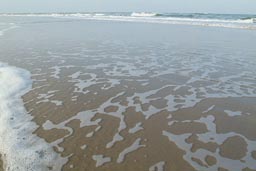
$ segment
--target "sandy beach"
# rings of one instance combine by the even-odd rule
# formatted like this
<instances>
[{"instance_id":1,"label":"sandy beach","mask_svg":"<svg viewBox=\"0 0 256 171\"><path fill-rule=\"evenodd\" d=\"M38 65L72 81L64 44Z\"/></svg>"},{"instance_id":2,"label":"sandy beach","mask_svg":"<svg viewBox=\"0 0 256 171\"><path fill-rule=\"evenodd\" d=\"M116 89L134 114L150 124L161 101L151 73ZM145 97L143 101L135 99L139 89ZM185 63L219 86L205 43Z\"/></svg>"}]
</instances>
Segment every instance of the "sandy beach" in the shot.
<instances>
[{"instance_id":1,"label":"sandy beach","mask_svg":"<svg viewBox=\"0 0 256 171\"><path fill-rule=\"evenodd\" d=\"M63 162L60 170L107 171L132 171L136 170L145 171L184 171L203 170L216 171L226 170L256 171L256 134L255 130L256 118L256 69L255 30L179 25L171 25L115 21L74 20L65 18L37 17L24 18L14 17L6 19L18 26L1 37L0 44L0 61L25 70L31 74L31 87L29 91L22 95L22 101L30 122L36 125L31 131L38 139L31 142L32 145L42 141L50 147L54 153L55 159ZM48 152L42 150L34 152L43 160L50 156ZM47 170L54 170L55 166L50 164L46 166ZM3 164L0 159L0 171Z\"/></svg>"},{"instance_id":2,"label":"sandy beach","mask_svg":"<svg viewBox=\"0 0 256 171\"><path fill-rule=\"evenodd\" d=\"M1 154L0 157L0 171L4 171L3 166L3 162L1 158Z\"/></svg>"}]
</instances>

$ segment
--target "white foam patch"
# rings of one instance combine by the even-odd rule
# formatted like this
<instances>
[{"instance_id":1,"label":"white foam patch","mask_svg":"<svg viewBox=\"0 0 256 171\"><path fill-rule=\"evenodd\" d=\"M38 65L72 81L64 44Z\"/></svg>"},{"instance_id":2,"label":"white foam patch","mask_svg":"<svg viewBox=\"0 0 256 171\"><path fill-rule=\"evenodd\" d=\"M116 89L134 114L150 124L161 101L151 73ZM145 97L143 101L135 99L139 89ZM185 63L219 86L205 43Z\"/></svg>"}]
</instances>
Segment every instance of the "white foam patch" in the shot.
<instances>
[{"instance_id":1,"label":"white foam patch","mask_svg":"<svg viewBox=\"0 0 256 171\"><path fill-rule=\"evenodd\" d=\"M0 63L0 137L1 135L0 144L0 152L4 158L4 163L7 170L12 171L19 170L23 171L42 170L49 170L50 167L54 170L61 170L62 165L67 162L67 158L62 158L57 154L53 151L52 147L43 140L38 137L32 133L37 129L37 125L31 121L33 116L28 115L26 110L23 105L21 97L30 90L32 86L32 82L30 78L30 74L28 71L14 67L9 66L5 64Z\"/></svg>"},{"instance_id":2,"label":"white foam patch","mask_svg":"<svg viewBox=\"0 0 256 171\"><path fill-rule=\"evenodd\" d=\"M108 143L107 142L106 148L110 148L114 146L113 145L117 142L122 141L124 138L118 133L117 132L114 136L112 141Z\"/></svg>"},{"instance_id":3,"label":"white foam patch","mask_svg":"<svg viewBox=\"0 0 256 171\"><path fill-rule=\"evenodd\" d=\"M129 129L129 133L133 134L134 133L138 132L138 131L143 129L144 128L140 125L143 123L140 122L136 124L133 128Z\"/></svg>"},{"instance_id":4,"label":"white foam patch","mask_svg":"<svg viewBox=\"0 0 256 171\"><path fill-rule=\"evenodd\" d=\"M58 79L61 77L59 75L61 70L60 67L56 66L52 67L53 70L54 68L53 74L51 76L54 78Z\"/></svg>"},{"instance_id":5,"label":"white foam patch","mask_svg":"<svg viewBox=\"0 0 256 171\"><path fill-rule=\"evenodd\" d=\"M94 131L91 132L86 135L87 138L93 137L94 133Z\"/></svg>"},{"instance_id":6,"label":"white foam patch","mask_svg":"<svg viewBox=\"0 0 256 171\"><path fill-rule=\"evenodd\" d=\"M165 163L164 161L161 161L155 164L149 168L149 171L164 171L164 167Z\"/></svg>"},{"instance_id":7,"label":"white foam patch","mask_svg":"<svg viewBox=\"0 0 256 171\"><path fill-rule=\"evenodd\" d=\"M97 161L96 162L96 167L99 167L105 164L106 163L111 161L111 158L109 157L104 157L104 155L94 155L92 156L93 160Z\"/></svg>"},{"instance_id":8,"label":"white foam patch","mask_svg":"<svg viewBox=\"0 0 256 171\"><path fill-rule=\"evenodd\" d=\"M206 110L201 113L207 113L212 110L214 110L212 109L216 106L214 105L213 105Z\"/></svg>"},{"instance_id":9,"label":"white foam patch","mask_svg":"<svg viewBox=\"0 0 256 171\"><path fill-rule=\"evenodd\" d=\"M51 100L50 102L56 104L54 105L59 106L63 105L63 102L58 100Z\"/></svg>"},{"instance_id":10,"label":"white foam patch","mask_svg":"<svg viewBox=\"0 0 256 171\"><path fill-rule=\"evenodd\" d=\"M234 111L228 110L224 110L225 113L229 115L227 116L232 116L230 117L235 116L241 116L242 114L242 112L240 111Z\"/></svg>"},{"instance_id":11,"label":"white foam patch","mask_svg":"<svg viewBox=\"0 0 256 171\"><path fill-rule=\"evenodd\" d=\"M145 147L145 145L140 145L141 138L137 138L132 145L123 150L119 155L118 160L117 158L117 163L122 163L124 161L125 157L127 154L137 150L142 147Z\"/></svg>"},{"instance_id":12,"label":"white foam patch","mask_svg":"<svg viewBox=\"0 0 256 171\"><path fill-rule=\"evenodd\" d=\"M83 150L85 150L87 146L86 143L84 146L83 144L80 148Z\"/></svg>"}]
</instances>

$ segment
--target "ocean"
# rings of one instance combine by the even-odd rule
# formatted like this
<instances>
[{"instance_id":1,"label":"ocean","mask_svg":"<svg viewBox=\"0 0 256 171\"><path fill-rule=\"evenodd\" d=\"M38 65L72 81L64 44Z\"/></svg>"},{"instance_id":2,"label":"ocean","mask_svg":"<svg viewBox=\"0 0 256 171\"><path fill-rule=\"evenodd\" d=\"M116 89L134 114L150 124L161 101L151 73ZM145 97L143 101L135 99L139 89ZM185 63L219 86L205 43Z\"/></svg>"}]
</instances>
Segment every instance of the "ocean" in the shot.
<instances>
[{"instance_id":1,"label":"ocean","mask_svg":"<svg viewBox=\"0 0 256 171\"><path fill-rule=\"evenodd\" d=\"M134 22L158 23L172 24L191 25L209 26L214 27L226 27L230 28L251 29L256 29L256 15L244 14L228 14L194 13L162 13L142 12L138 13L138 12L109 12L107 13L35 13L13 14L0 14L0 16L34 16L47 17L68 18L72 18L83 19L119 21Z\"/></svg>"},{"instance_id":2,"label":"ocean","mask_svg":"<svg viewBox=\"0 0 256 171\"><path fill-rule=\"evenodd\" d=\"M2 159L0 166L9 171L47 170L110 171L209 171L224 170L235 171L256 170L256 134L255 130L256 120L256 32L255 15L200 14L146 13L56 13L52 14L0 14L0 155Z\"/></svg>"}]
</instances>

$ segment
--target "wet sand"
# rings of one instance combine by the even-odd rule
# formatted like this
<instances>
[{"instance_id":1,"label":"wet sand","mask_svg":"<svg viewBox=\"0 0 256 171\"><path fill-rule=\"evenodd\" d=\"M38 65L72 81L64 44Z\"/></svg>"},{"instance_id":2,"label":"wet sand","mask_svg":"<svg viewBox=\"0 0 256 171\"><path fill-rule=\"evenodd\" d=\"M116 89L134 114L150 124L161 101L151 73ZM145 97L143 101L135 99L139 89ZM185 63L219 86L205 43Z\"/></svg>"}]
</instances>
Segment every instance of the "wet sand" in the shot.
<instances>
[{"instance_id":1,"label":"wet sand","mask_svg":"<svg viewBox=\"0 0 256 171\"><path fill-rule=\"evenodd\" d=\"M0 171L4 171L3 163L2 159L2 155L0 153Z\"/></svg>"},{"instance_id":2,"label":"wet sand","mask_svg":"<svg viewBox=\"0 0 256 171\"><path fill-rule=\"evenodd\" d=\"M242 170L246 169L256 170L255 160L256 134L255 130L256 118L256 81L254 64L256 63L254 56L256 52L252 45L254 40L251 36L250 31L240 31L229 29L223 29L221 34L217 29L186 26L173 26L127 23L90 22L74 23L68 27L66 22L58 23L50 18L51 24L32 24L24 25L16 32L14 37L6 38L5 43L0 41L1 48L0 52L7 55L8 60L1 57L12 65L28 69L32 74L33 86L31 91L23 96L23 100L28 113L33 116L33 121L39 126L33 133L43 139L53 147L55 151L69 161L63 166L63 170L114 171L123 170L127 171L142 170L158 171L209 170ZM226 37L226 33L244 35L240 37L230 36ZM24 40L22 45L16 42L17 38ZM133 30L133 36L128 32L127 27ZM253 42L244 47L248 39ZM31 38L25 39L25 34L30 34ZM12 45L18 47L15 51L11 49ZM162 30L155 35L155 30ZM227 37L235 40L226 41ZM204 37L211 32L211 36Z\"/></svg>"}]
</instances>

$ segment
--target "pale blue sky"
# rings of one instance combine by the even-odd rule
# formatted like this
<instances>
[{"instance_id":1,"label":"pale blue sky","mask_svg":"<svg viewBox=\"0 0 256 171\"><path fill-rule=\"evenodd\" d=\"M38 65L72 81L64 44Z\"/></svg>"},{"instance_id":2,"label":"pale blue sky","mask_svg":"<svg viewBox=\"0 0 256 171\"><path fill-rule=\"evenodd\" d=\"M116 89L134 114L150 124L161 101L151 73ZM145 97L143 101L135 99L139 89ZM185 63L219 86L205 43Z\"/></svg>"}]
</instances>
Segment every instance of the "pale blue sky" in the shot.
<instances>
[{"instance_id":1,"label":"pale blue sky","mask_svg":"<svg viewBox=\"0 0 256 171\"><path fill-rule=\"evenodd\" d=\"M139 11L166 12L194 12L217 13L245 13L256 14L256 0L0 0L0 13L11 12L95 12L111 12L109 11L118 12L128 11L130 12Z\"/></svg>"}]
</instances>

